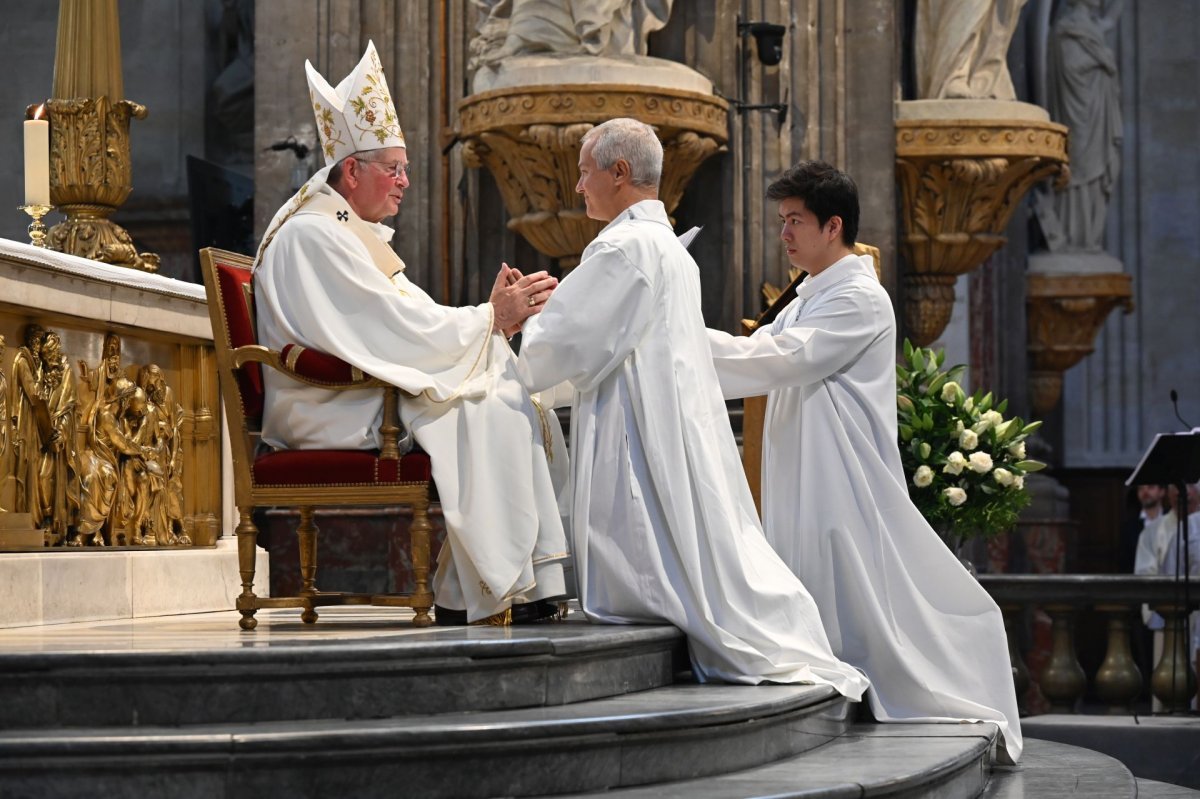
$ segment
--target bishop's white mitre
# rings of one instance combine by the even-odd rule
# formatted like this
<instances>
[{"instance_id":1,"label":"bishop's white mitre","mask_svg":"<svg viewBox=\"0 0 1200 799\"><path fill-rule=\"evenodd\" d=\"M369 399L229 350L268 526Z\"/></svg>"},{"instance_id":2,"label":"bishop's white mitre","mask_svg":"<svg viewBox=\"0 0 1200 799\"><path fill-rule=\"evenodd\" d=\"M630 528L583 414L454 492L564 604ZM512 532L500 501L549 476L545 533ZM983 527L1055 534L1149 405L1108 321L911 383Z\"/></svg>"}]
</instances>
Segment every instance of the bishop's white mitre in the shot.
<instances>
[{"instance_id":1,"label":"bishop's white mitre","mask_svg":"<svg viewBox=\"0 0 1200 799\"><path fill-rule=\"evenodd\" d=\"M306 59L305 66L321 147L327 166L357 152L406 146L378 55L371 41L355 69L334 89Z\"/></svg>"}]
</instances>

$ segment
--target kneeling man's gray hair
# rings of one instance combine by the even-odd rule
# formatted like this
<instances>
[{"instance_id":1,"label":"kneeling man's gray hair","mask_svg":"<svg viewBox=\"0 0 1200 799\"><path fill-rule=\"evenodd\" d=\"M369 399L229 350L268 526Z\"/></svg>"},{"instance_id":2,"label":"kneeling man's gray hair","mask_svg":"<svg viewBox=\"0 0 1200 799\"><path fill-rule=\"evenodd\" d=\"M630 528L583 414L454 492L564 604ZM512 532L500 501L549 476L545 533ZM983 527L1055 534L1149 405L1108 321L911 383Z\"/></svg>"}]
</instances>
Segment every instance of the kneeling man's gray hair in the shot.
<instances>
[{"instance_id":1,"label":"kneeling man's gray hair","mask_svg":"<svg viewBox=\"0 0 1200 799\"><path fill-rule=\"evenodd\" d=\"M589 131L581 141L581 147L589 141L593 142L592 157L600 169L608 170L620 159L626 160L631 170L631 183L639 188L658 187L662 170L663 148L655 132L649 125L631 118L617 118L605 122Z\"/></svg>"}]
</instances>

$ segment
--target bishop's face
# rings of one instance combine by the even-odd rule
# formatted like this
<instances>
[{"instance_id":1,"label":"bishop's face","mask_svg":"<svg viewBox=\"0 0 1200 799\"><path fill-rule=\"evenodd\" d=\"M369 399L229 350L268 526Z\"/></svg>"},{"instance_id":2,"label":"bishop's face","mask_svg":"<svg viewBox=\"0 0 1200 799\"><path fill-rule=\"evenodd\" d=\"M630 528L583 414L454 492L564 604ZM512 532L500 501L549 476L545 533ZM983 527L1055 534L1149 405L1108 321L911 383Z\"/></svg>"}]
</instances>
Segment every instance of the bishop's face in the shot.
<instances>
[{"instance_id":1,"label":"bishop's face","mask_svg":"<svg viewBox=\"0 0 1200 799\"><path fill-rule=\"evenodd\" d=\"M372 151L356 159L355 184L351 190L350 203L360 217L369 222L379 222L397 213L405 191L410 184L407 176L408 162L406 147L394 147Z\"/></svg>"},{"instance_id":2,"label":"bishop's face","mask_svg":"<svg viewBox=\"0 0 1200 799\"><path fill-rule=\"evenodd\" d=\"M617 199L618 186L611 170L604 170L599 167L592 155L594 141L588 141L582 146L578 164L580 177L575 190L584 196L587 217L608 223L623 209L618 207L619 203Z\"/></svg>"}]
</instances>

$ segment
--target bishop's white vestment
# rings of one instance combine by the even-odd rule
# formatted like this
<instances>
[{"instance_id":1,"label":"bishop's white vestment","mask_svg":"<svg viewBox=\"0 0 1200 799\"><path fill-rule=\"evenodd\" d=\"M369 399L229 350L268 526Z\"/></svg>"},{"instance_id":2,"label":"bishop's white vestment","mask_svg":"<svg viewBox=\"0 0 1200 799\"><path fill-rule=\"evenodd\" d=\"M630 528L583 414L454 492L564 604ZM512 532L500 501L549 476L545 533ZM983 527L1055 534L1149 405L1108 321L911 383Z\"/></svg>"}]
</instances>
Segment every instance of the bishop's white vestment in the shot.
<instances>
[{"instance_id":1,"label":"bishop's white vestment","mask_svg":"<svg viewBox=\"0 0 1200 799\"><path fill-rule=\"evenodd\" d=\"M256 312L260 343L277 350L290 342L332 354L416 397L401 396L401 420L429 455L446 522L448 547L443 547L433 585L437 604L466 611L472 621L501 611L512 602L562 596L565 592L562 562L567 556L566 537L551 467L565 486L566 454L556 419L543 416L515 376L515 357L504 336L493 333L492 306L450 307L439 305L403 275L404 265L388 245L392 229L360 219L339 194L316 178L272 226L255 272ZM265 368L264 442L282 448L369 449L379 447L378 430L382 415L381 390L335 392L308 386ZM546 447L559 449L548 465Z\"/></svg>"},{"instance_id":2,"label":"bishop's white vestment","mask_svg":"<svg viewBox=\"0 0 1200 799\"><path fill-rule=\"evenodd\" d=\"M811 596L768 545L759 526L713 369L704 328L697 266L674 235L661 202L648 200L633 205L611 222L585 250L580 265L563 280L540 314L525 323L518 372L532 392L568 384L573 401L571 447L573 552L581 606L591 620L613 623L672 623L686 632L696 679L754 684L765 681L826 683L857 700L867 685L861 673L834 658Z\"/></svg>"},{"instance_id":3,"label":"bishop's white vestment","mask_svg":"<svg viewBox=\"0 0 1200 799\"><path fill-rule=\"evenodd\" d=\"M895 321L890 299L876 277L870 257L848 256L801 283L796 296L772 324L745 338L709 330L715 366L726 399L769 393L764 422L762 466L762 525L769 541L814 595L836 656L863 670L870 680L869 703L878 721L992 720L1000 726L1008 756L1015 762L1023 746L1002 613L980 584L965 570L909 499L897 442Z\"/></svg>"}]
</instances>

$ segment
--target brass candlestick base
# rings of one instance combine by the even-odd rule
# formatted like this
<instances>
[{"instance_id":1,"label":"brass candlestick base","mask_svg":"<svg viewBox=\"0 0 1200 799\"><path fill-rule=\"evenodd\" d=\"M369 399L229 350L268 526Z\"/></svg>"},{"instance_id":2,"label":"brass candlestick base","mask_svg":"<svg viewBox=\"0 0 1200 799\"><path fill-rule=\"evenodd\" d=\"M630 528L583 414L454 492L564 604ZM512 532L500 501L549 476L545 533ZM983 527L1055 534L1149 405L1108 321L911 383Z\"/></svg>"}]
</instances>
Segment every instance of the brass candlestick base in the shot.
<instances>
[{"instance_id":1,"label":"brass candlestick base","mask_svg":"<svg viewBox=\"0 0 1200 799\"><path fill-rule=\"evenodd\" d=\"M54 206L46 205L24 205L19 208L27 213L33 220L27 229L33 246L44 248L48 247L45 241L47 230L41 218L52 210Z\"/></svg>"}]
</instances>

